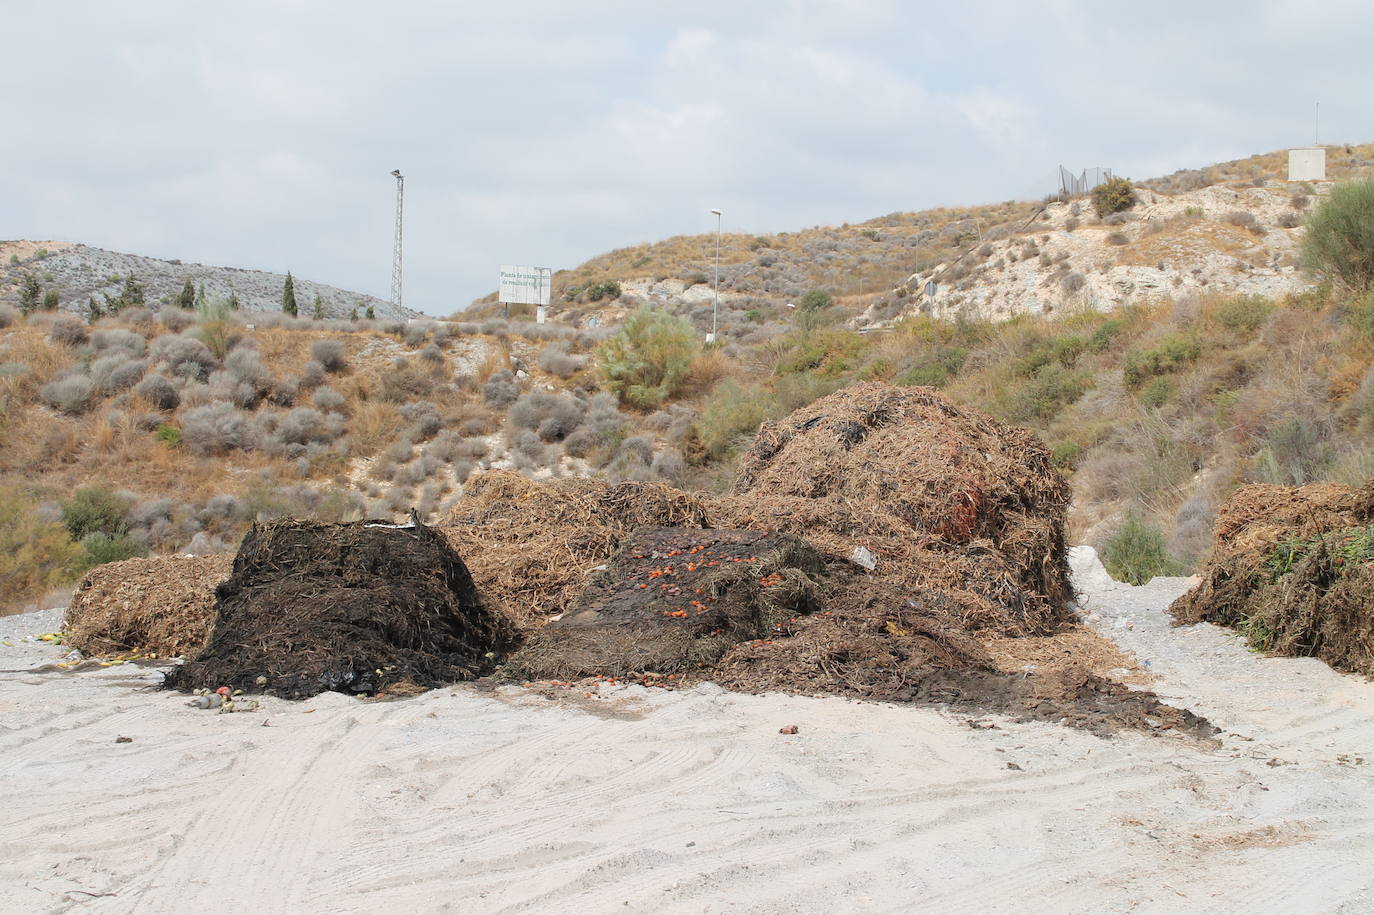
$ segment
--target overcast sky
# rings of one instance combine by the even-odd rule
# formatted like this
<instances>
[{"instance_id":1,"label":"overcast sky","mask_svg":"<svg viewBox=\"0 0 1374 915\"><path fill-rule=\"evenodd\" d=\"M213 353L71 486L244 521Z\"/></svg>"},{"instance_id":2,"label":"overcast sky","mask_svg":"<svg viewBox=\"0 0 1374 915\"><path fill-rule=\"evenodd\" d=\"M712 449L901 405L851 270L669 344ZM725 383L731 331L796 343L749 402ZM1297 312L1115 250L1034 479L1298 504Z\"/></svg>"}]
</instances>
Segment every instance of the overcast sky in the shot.
<instances>
[{"instance_id":1,"label":"overcast sky","mask_svg":"<svg viewBox=\"0 0 1374 915\"><path fill-rule=\"evenodd\" d=\"M501 262L570 268L600 251L715 228L711 207L724 209L724 231L775 231L861 220L899 210L1039 197L1052 189L1055 166L1104 165L1137 179L1313 141L1313 103L1321 102L1323 143L1373 141L1374 5L1364 0L1221 3L960 2L939 4L877 0L630 2L257 2L7 2L3 15L0 237L66 240L187 261L282 271L383 297L389 296L396 167L406 175L405 304L443 315L494 289Z\"/></svg>"}]
</instances>

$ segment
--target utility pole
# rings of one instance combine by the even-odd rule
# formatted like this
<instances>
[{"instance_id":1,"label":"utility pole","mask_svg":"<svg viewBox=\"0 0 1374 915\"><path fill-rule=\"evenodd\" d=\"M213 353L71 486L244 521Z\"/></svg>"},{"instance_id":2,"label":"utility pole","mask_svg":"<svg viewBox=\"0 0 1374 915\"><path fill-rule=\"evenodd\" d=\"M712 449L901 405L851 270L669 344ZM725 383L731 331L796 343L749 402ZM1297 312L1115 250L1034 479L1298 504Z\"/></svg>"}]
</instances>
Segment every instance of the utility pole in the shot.
<instances>
[{"instance_id":1,"label":"utility pole","mask_svg":"<svg viewBox=\"0 0 1374 915\"><path fill-rule=\"evenodd\" d=\"M717 216L716 250L715 259L713 291L713 311L712 330L708 342L716 341L717 326L720 252L721 222L722 210L713 208L710 212Z\"/></svg>"},{"instance_id":2,"label":"utility pole","mask_svg":"<svg viewBox=\"0 0 1374 915\"><path fill-rule=\"evenodd\" d=\"M404 178L398 169L392 171L391 175L396 178L397 188L394 247L392 273L391 296L392 304L399 309L402 304L402 267Z\"/></svg>"}]
</instances>

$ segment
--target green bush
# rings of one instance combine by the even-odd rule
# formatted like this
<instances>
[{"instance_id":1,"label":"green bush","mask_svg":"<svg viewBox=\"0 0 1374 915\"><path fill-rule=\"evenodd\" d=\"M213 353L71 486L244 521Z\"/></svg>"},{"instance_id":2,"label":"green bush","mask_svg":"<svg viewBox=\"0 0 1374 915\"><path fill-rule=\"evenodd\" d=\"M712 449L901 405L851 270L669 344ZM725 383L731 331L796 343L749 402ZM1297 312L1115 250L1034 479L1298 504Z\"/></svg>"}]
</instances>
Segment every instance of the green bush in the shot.
<instances>
[{"instance_id":1,"label":"green bush","mask_svg":"<svg viewBox=\"0 0 1374 915\"><path fill-rule=\"evenodd\" d=\"M1079 356L1086 348L1086 341L1079 337L1070 335L1042 340L1033 345L1029 352L1016 362L1016 373L1025 376L1032 376L1043 366L1056 363L1066 368L1073 366Z\"/></svg>"},{"instance_id":2,"label":"green bush","mask_svg":"<svg viewBox=\"0 0 1374 915\"><path fill-rule=\"evenodd\" d=\"M1099 218L1129 209L1134 206L1137 201L1133 185L1127 178L1115 177L1091 190L1090 196L1092 204Z\"/></svg>"},{"instance_id":3,"label":"green bush","mask_svg":"<svg viewBox=\"0 0 1374 915\"><path fill-rule=\"evenodd\" d=\"M1055 466L1063 470L1071 471L1075 469L1083 451L1082 446L1071 440L1061 440L1054 443L1051 447L1051 459Z\"/></svg>"},{"instance_id":4,"label":"green bush","mask_svg":"<svg viewBox=\"0 0 1374 915\"><path fill-rule=\"evenodd\" d=\"M110 562L120 561L132 558L146 556L148 551L146 547L126 534L119 534L112 536L102 533L92 533L81 539L81 546L85 552L82 562L83 568L87 569Z\"/></svg>"},{"instance_id":5,"label":"green bush","mask_svg":"<svg viewBox=\"0 0 1374 915\"><path fill-rule=\"evenodd\" d=\"M1062 410L1076 401L1087 391L1091 384L1090 373L1066 367L1056 361L1040 366L1030 379L1018 385L1005 404L1006 418L1012 422L1019 423L1051 419Z\"/></svg>"},{"instance_id":6,"label":"green bush","mask_svg":"<svg viewBox=\"0 0 1374 915\"><path fill-rule=\"evenodd\" d=\"M1103 544L1101 556L1105 568L1114 579L1136 585L1143 585L1156 576L1181 574L1182 565L1168 553L1164 535L1158 526L1133 509L1126 513L1121 525Z\"/></svg>"},{"instance_id":7,"label":"green bush","mask_svg":"<svg viewBox=\"0 0 1374 915\"><path fill-rule=\"evenodd\" d=\"M1112 341L1126 329L1126 321L1115 318L1104 322L1095 329L1088 341L1087 348L1093 352L1105 352L1111 345Z\"/></svg>"},{"instance_id":8,"label":"green bush","mask_svg":"<svg viewBox=\"0 0 1374 915\"><path fill-rule=\"evenodd\" d=\"M951 379L951 373L944 365L936 360L918 362L905 370L894 379L894 383L900 386L924 386L940 388L944 387Z\"/></svg>"},{"instance_id":9,"label":"green bush","mask_svg":"<svg viewBox=\"0 0 1374 915\"><path fill-rule=\"evenodd\" d=\"M627 318L619 331L604 342L598 350L598 372L605 386L627 404L643 408L656 406L679 389L689 372L692 361L700 351L701 344L693 327L687 320L663 312L641 308Z\"/></svg>"},{"instance_id":10,"label":"green bush","mask_svg":"<svg viewBox=\"0 0 1374 915\"><path fill-rule=\"evenodd\" d=\"M174 449L178 447L182 444L183 436L180 428L175 425L165 423L157 426L156 435L159 441L163 443L166 447Z\"/></svg>"},{"instance_id":11,"label":"green bush","mask_svg":"<svg viewBox=\"0 0 1374 915\"><path fill-rule=\"evenodd\" d=\"M970 351L966 348L954 346L936 345L925 352L912 364L894 379L896 385L943 387L951 381L960 371Z\"/></svg>"},{"instance_id":12,"label":"green bush","mask_svg":"<svg viewBox=\"0 0 1374 915\"><path fill-rule=\"evenodd\" d=\"M778 414L776 403L768 395L753 388L747 388L733 381L727 381L717 386L707 399L695 424L696 434L710 460L719 460L728 456L756 432L762 422Z\"/></svg>"},{"instance_id":13,"label":"green bush","mask_svg":"<svg viewBox=\"0 0 1374 915\"><path fill-rule=\"evenodd\" d=\"M126 532L126 521L131 502L108 487L95 486L78 489L69 500L61 504L62 518L73 540L81 541L90 534L101 533L114 536Z\"/></svg>"},{"instance_id":14,"label":"green bush","mask_svg":"<svg viewBox=\"0 0 1374 915\"><path fill-rule=\"evenodd\" d=\"M800 312L809 312L822 310L830 307L833 303L833 296L828 290L820 289L812 289L803 295L798 305Z\"/></svg>"},{"instance_id":15,"label":"green bush","mask_svg":"<svg viewBox=\"0 0 1374 915\"><path fill-rule=\"evenodd\" d=\"M1164 405L1172 398L1175 387L1173 380L1165 375L1154 378L1144 385L1139 396L1141 404L1148 408L1158 408Z\"/></svg>"},{"instance_id":16,"label":"green bush","mask_svg":"<svg viewBox=\"0 0 1374 915\"><path fill-rule=\"evenodd\" d=\"M42 295L42 289L40 281L34 274L25 272L21 277L20 282L19 305L21 312L26 315L30 314L38 308Z\"/></svg>"},{"instance_id":17,"label":"green bush","mask_svg":"<svg viewBox=\"0 0 1374 915\"><path fill-rule=\"evenodd\" d=\"M1151 378L1175 372L1197 360L1201 354L1200 342L1194 336L1175 333L1165 338L1152 348L1134 351L1128 354L1123 366L1123 379L1128 387L1137 388Z\"/></svg>"},{"instance_id":18,"label":"green bush","mask_svg":"<svg viewBox=\"0 0 1374 915\"><path fill-rule=\"evenodd\" d=\"M612 280L606 280L589 285L584 291L585 299L590 302L596 302L605 299L618 299L622 293L622 288L618 281Z\"/></svg>"},{"instance_id":19,"label":"green bush","mask_svg":"<svg viewBox=\"0 0 1374 915\"><path fill-rule=\"evenodd\" d=\"M1374 179L1362 179L1344 183L1333 188L1329 196L1309 216L1305 235L1300 245L1303 265L1324 278L1338 280L1361 293L1374 283Z\"/></svg>"},{"instance_id":20,"label":"green bush","mask_svg":"<svg viewBox=\"0 0 1374 915\"><path fill-rule=\"evenodd\" d=\"M1253 334L1262 326L1277 306L1269 299L1256 295L1228 299L1214 306L1210 312L1210 318L1218 324L1231 331Z\"/></svg>"},{"instance_id":21,"label":"green bush","mask_svg":"<svg viewBox=\"0 0 1374 915\"><path fill-rule=\"evenodd\" d=\"M1295 486L1307 485L1325 478L1327 469L1336 457L1335 447L1327 430L1307 416L1297 416L1271 427L1264 435L1263 444L1256 457L1256 467L1253 475L1258 482Z\"/></svg>"},{"instance_id":22,"label":"green bush","mask_svg":"<svg viewBox=\"0 0 1374 915\"><path fill-rule=\"evenodd\" d=\"M41 519L34 505L23 498L12 487L0 487L0 612L20 609L25 601L41 597L47 592L72 580L82 569L83 552L80 545L72 540L60 523Z\"/></svg>"},{"instance_id":23,"label":"green bush","mask_svg":"<svg viewBox=\"0 0 1374 915\"><path fill-rule=\"evenodd\" d=\"M1374 285L1355 303L1349 314L1350 323L1361 334L1369 340L1374 340Z\"/></svg>"},{"instance_id":24,"label":"green bush","mask_svg":"<svg viewBox=\"0 0 1374 915\"><path fill-rule=\"evenodd\" d=\"M787 340L788 348L777 364L775 371L779 375L806 372L814 372L831 377L841 375L857 366L869 344L862 335L849 331L832 329L810 333L795 332Z\"/></svg>"}]
</instances>

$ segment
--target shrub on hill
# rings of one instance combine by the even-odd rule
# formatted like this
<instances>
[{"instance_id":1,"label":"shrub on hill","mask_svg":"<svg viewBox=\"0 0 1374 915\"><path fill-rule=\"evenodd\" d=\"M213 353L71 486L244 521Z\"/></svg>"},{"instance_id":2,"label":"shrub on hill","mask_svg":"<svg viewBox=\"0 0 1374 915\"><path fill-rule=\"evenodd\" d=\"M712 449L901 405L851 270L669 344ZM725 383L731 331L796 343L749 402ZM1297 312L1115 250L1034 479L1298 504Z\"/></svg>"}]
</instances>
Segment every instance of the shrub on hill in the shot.
<instances>
[{"instance_id":1,"label":"shrub on hill","mask_svg":"<svg viewBox=\"0 0 1374 915\"><path fill-rule=\"evenodd\" d=\"M1181 565L1168 554L1164 535L1156 524L1146 519L1136 509L1131 509L1115 532L1103 544L1102 559L1105 568L1114 579L1138 586L1145 584L1155 576L1179 574Z\"/></svg>"},{"instance_id":2,"label":"shrub on hill","mask_svg":"<svg viewBox=\"0 0 1374 915\"><path fill-rule=\"evenodd\" d=\"M1322 277L1340 281L1358 292L1368 289L1374 281L1374 178L1344 183L1335 187L1327 198L1308 218L1307 231L1302 241L1301 252L1304 265Z\"/></svg>"},{"instance_id":3,"label":"shrub on hill","mask_svg":"<svg viewBox=\"0 0 1374 915\"><path fill-rule=\"evenodd\" d=\"M127 529L127 518L133 501L106 487L95 486L78 489L61 507L62 519L73 540L79 541L91 534L99 533L113 536L125 533Z\"/></svg>"},{"instance_id":4,"label":"shrub on hill","mask_svg":"<svg viewBox=\"0 0 1374 915\"><path fill-rule=\"evenodd\" d=\"M175 409L180 403L180 395L171 381L164 376L159 374L145 376L138 384L135 390L138 395L157 408L165 410Z\"/></svg>"},{"instance_id":5,"label":"shrub on hill","mask_svg":"<svg viewBox=\"0 0 1374 915\"><path fill-rule=\"evenodd\" d=\"M312 342L310 346L310 355L312 360L320 364L327 372L336 373L343 370L346 366L345 348L341 341L330 339L320 339Z\"/></svg>"},{"instance_id":6,"label":"shrub on hill","mask_svg":"<svg viewBox=\"0 0 1374 915\"><path fill-rule=\"evenodd\" d=\"M619 331L604 342L598 352L599 371L605 386L627 404L641 408L656 406L678 390L688 375L693 360L700 349L700 342L692 325L684 319L662 312L642 308L628 317Z\"/></svg>"},{"instance_id":7,"label":"shrub on hill","mask_svg":"<svg viewBox=\"0 0 1374 915\"><path fill-rule=\"evenodd\" d=\"M1134 186L1127 178L1115 177L1092 189L1090 197L1096 213L1100 218L1129 209L1137 202Z\"/></svg>"},{"instance_id":8,"label":"shrub on hill","mask_svg":"<svg viewBox=\"0 0 1374 915\"><path fill-rule=\"evenodd\" d=\"M94 382L88 376L76 374L57 379L43 386L41 390L41 397L50 407L63 413L76 414L84 412L90 405L95 389Z\"/></svg>"},{"instance_id":9,"label":"shrub on hill","mask_svg":"<svg viewBox=\"0 0 1374 915\"><path fill-rule=\"evenodd\" d=\"M80 544L73 542L60 522L45 517L13 487L0 487L0 610L11 610L21 608L24 601L40 597L48 591L70 581L82 570L83 554Z\"/></svg>"},{"instance_id":10,"label":"shrub on hill","mask_svg":"<svg viewBox=\"0 0 1374 915\"><path fill-rule=\"evenodd\" d=\"M234 449L249 449L253 442L251 430L245 416L230 403L218 401L186 411L182 418L182 434L184 443L196 453L218 455Z\"/></svg>"}]
</instances>

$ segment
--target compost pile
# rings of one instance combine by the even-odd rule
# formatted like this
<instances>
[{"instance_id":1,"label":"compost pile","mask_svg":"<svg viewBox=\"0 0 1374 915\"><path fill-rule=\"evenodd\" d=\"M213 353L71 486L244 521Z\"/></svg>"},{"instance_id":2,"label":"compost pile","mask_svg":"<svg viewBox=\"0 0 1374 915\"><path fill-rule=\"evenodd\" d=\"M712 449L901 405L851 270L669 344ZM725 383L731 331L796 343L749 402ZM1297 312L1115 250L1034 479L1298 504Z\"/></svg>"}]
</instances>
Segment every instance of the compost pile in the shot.
<instances>
[{"instance_id":1,"label":"compost pile","mask_svg":"<svg viewBox=\"0 0 1374 915\"><path fill-rule=\"evenodd\" d=\"M506 672L527 679L566 679L583 675L677 677L676 683L707 679L737 690L843 694L885 699L982 697L994 688L1034 704L1045 684L1024 682L1008 687L980 640L1055 633L1069 618L1070 587L1063 531L1070 490L1033 434L960 409L934 390L862 384L830 396L760 429L729 497L701 499L646 484L532 483L510 475L480 476L445 528L451 539L480 531L480 542L519 543L516 581L485 577L508 603L518 587L538 616L558 616L509 661ZM764 568L750 568L730 613L705 612L664 588L679 584L692 549L722 550L726 538L757 538L784 534L792 555ZM780 573L794 590L784 609L761 606ZM1060 692L1100 695L1105 687L1086 674ZM612 560L616 546L648 517L661 530L641 532ZM757 540L743 540L734 558L765 555ZM807 544L822 556L823 568L799 557Z\"/></svg>"},{"instance_id":2,"label":"compost pile","mask_svg":"<svg viewBox=\"0 0 1374 915\"><path fill-rule=\"evenodd\" d=\"M1179 624L1206 621L1238 629L1255 648L1283 655L1314 656L1339 669L1374 675L1374 483L1373 479L1358 488L1330 484L1289 487L1265 484L1241 487L1223 507L1215 525L1213 554L1201 574L1202 581L1170 607Z\"/></svg>"},{"instance_id":3,"label":"compost pile","mask_svg":"<svg viewBox=\"0 0 1374 915\"><path fill-rule=\"evenodd\" d=\"M87 573L78 585L64 619L65 642L87 654L108 654L126 651L144 651L164 657L192 654L205 647L213 614L215 586L229 577L233 556L221 555L138 558L100 565Z\"/></svg>"},{"instance_id":4,"label":"compost pile","mask_svg":"<svg viewBox=\"0 0 1374 915\"><path fill-rule=\"evenodd\" d=\"M647 671L676 675L714 663L732 646L743 641L786 637L802 615L820 610L826 561L815 548L795 537L749 531L646 528L632 536L607 566L595 573L573 610L550 622L507 662L511 674L528 679L566 679L588 676L626 677Z\"/></svg>"},{"instance_id":5,"label":"compost pile","mask_svg":"<svg viewBox=\"0 0 1374 915\"><path fill-rule=\"evenodd\" d=\"M744 459L731 496L712 505L713 521L733 526L795 533L840 556L862 546L876 558L873 580L907 597L926 592L938 593L939 615L952 618L961 630L1012 636L1046 634L1066 620L1072 593L1063 532L1071 488L1053 466L1047 451L1030 431L1004 425L982 414L961 409L935 390L864 383L839 391L762 428Z\"/></svg>"},{"instance_id":6,"label":"compost pile","mask_svg":"<svg viewBox=\"0 0 1374 915\"><path fill-rule=\"evenodd\" d=\"M337 524L284 520L255 525L241 544L229 579L215 589L215 612L208 648L169 675L169 684L179 689L233 687L296 699L328 690L371 694L397 684L431 687L484 675L513 644L515 636L509 624L485 607L462 560L438 533L420 524L401 526L368 522Z\"/></svg>"},{"instance_id":7,"label":"compost pile","mask_svg":"<svg viewBox=\"0 0 1374 915\"><path fill-rule=\"evenodd\" d=\"M509 471L491 471L475 476L440 528L454 549L463 556L481 593L523 632L537 629L550 617L568 610L586 585L592 569L609 561L629 534L643 527L701 528L707 526L706 510L699 499L660 483L626 482L615 484L585 479L563 479L540 484Z\"/></svg>"}]
</instances>

